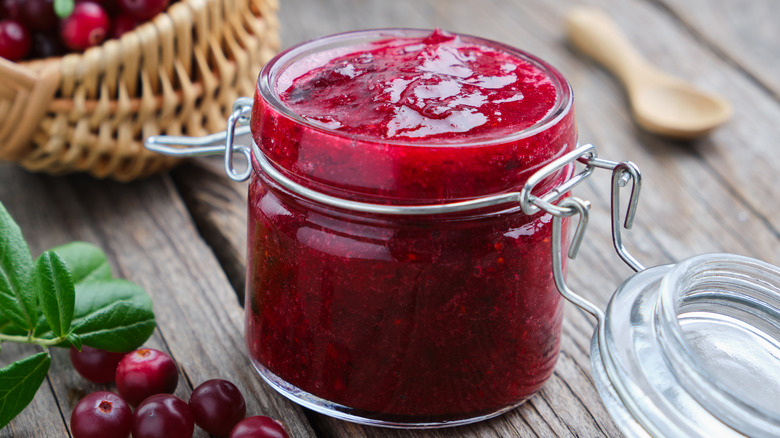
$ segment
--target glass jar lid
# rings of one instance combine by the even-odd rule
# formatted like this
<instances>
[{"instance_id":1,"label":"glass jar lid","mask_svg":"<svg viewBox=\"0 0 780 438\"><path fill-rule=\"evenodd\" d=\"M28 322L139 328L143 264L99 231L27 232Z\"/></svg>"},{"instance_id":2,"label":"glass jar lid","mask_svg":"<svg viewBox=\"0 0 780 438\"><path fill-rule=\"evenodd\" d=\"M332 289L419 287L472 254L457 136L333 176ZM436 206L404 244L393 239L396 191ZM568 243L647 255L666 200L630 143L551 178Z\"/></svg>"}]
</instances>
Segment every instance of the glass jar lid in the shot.
<instances>
[{"instance_id":1,"label":"glass jar lid","mask_svg":"<svg viewBox=\"0 0 780 438\"><path fill-rule=\"evenodd\" d=\"M658 266L637 273L620 286L614 294L593 338L591 360L596 385L609 412L624 431L633 435L717 437L742 436L780 436L780 284L780 269L756 259L729 254L709 254L694 257L673 265Z\"/></svg>"}]
</instances>

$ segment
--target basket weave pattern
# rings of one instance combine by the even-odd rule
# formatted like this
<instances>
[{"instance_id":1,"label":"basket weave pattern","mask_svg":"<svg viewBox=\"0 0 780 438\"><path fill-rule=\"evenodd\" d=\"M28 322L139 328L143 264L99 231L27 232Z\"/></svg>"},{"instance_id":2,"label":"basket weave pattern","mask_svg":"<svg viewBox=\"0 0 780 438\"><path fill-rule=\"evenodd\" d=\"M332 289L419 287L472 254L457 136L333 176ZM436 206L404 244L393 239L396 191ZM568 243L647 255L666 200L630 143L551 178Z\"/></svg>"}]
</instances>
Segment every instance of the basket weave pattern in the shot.
<instances>
[{"instance_id":1,"label":"basket weave pattern","mask_svg":"<svg viewBox=\"0 0 780 438\"><path fill-rule=\"evenodd\" d=\"M160 134L200 136L222 130L233 103L238 96L253 96L258 72L278 49L277 0L182 0L171 5L167 11L116 40L108 41L83 53L66 55L60 58L13 63L0 58L0 160L16 161L29 170L58 174L78 171L87 172L98 178L110 177L122 181L137 179L170 168L178 160L154 154L143 148L143 138Z\"/></svg>"}]
</instances>

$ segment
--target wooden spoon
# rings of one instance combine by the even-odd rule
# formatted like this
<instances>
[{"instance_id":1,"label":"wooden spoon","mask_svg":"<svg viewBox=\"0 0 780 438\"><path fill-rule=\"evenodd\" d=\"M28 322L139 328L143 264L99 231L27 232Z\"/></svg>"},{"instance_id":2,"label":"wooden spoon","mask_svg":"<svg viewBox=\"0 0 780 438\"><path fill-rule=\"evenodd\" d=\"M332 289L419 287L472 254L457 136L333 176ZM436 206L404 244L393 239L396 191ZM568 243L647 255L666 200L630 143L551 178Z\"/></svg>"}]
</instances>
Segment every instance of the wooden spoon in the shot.
<instances>
[{"instance_id":1,"label":"wooden spoon","mask_svg":"<svg viewBox=\"0 0 780 438\"><path fill-rule=\"evenodd\" d=\"M615 74L622 82L627 90L634 118L641 127L650 132L679 139L690 139L705 135L730 118L731 110L729 103L722 98L699 90L689 83L659 70L642 57L621 32L612 19L605 13L597 9L583 7L570 10L566 20L568 35L574 46L600 63Z\"/></svg>"}]
</instances>

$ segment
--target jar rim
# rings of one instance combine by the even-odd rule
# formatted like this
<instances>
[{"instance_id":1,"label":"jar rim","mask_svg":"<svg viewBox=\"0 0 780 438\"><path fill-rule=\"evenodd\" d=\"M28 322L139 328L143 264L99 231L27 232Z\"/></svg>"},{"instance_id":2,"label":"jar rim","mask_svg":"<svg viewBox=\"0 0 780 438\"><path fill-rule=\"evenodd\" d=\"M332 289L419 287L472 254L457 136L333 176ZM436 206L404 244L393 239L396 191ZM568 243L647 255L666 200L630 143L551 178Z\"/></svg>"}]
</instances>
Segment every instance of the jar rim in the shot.
<instances>
[{"instance_id":1,"label":"jar rim","mask_svg":"<svg viewBox=\"0 0 780 438\"><path fill-rule=\"evenodd\" d=\"M765 320L777 319L780 309L780 268L758 260L733 254L705 254L688 259L674 266L661 282L658 312L660 334L665 337L666 357L670 361L682 384L702 404L738 429L743 421L738 416L760 419L780 428L780 410L759 404L764 400L756 400L754 387L744 393L744 387L727 384L722 377L721 363L712 364L719 359L712 351L703 349L712 346L711 342L701 340L702 332L712 332L725 325L739 324L745 327L731 327L719 333L725 336L736 330L749 330L758 335ZM746 359L733 351L724 351L732 362ZM685 315L700 312L695 321L686 321ZM752 373L767 371L756 365ZM721 339L721 348L727 349L725 342L731 339ZM684 325L696 325L694 329L686 329ZM780 331L780 321L774 321L777 326Z\"/></svg>"},{"instance_id":2,"label":"jar rim","mask_svg":"<svg viewBox=\"0 0 780 438\"><path fill-rule=\"evenodd\" d=\"M559 123L573 108L573 93L571 85L561 73L547 62L527 52L499 42L467 34L453 33L467 42L485 46L506 52L531 63L545 73L555 87L556 100L555 104L542 119L532 125L514 133L459 140L402 140L381 138L360 134L348 133L316 124L297 114L282 102L276 91L276 85L281 74L294 63L318 52L339 47L355 47L357 43L368 43L394 37L404 37L425 36L430 34L431 29L404 28L384 28L352 31L330 35L301 43L280 52L265 65L258 76L257 85L257 94L281 115L316 131L337 137L363 142L409 147L451 146L461 148L480 147L520 140L536 135Z\"/></svg>"}]
</instances>

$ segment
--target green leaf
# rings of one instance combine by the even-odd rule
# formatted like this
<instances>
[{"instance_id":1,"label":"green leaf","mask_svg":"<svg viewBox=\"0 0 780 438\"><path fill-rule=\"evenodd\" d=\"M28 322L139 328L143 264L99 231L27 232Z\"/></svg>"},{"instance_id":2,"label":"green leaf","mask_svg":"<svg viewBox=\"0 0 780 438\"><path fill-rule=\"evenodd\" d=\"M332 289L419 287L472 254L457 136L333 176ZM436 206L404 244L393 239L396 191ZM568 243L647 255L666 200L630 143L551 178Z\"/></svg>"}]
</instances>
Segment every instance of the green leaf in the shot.
<instances>
[{"instance_id":1,"label":"green leaf","mask_svg":"<svg viewBox=\"0 0 780 438\"><path fill-rule=\"evenodd\" d=\"M73 242L50 249L57 253L65 262L68 267L74 283L78 283L99 280L108 280L112 279L112 274L111 267L105 254L101 249L90 243L77 241Z\"/></svg>"},{"instance_id":2,"label":"green leaf","mask_svg":"<svg viewBox=\"0 0 780 438\"><path fill-rule=\"evenodd\" d=\"M84 345L116 352L130 351L142 345L151 335L156 325L150 296L139 286L125 280L116 279L107 281L99 281L77 284L76 289L76 303L71 332L79 336Z\"/></svg>"},{"instance_id":3,"label":"green leaf","mask_svg":"<svg viewBox=\"0 0 780 438\"><path fill-rule=\"evenodd\" d=\"M0 314L22 329L29 330L35 326L38 318L38 311L34 293L31 289L31 278L34 267L29 248L23 237L20 229L0 201Z\"/></svg>"},{"instance_id":4,"label":"green leaf","mask_svg":"<svg viewBox=\"0 0 780 438\"><path fill-rule=\"evenodd\" d=\"M73 346L80 351L82 347L83 343L82 342L81 337L73 333L67 333L67 338L71 345Z\"/></svg>"},{"instance_id":5,"label":"green leaf","mask_svg":"<svg viewBox=\"0 0 780 438\"><path fill-rule=\"evenodd\" d=\"M20 336L27 336L29 333L29 331L21 328L10 322L0 325L0 333L5 335Z\"/></svg>"},{"instance_id":6,"label":"green leaf","mask_svg":"<svg viewBox=\"0 0 780 438\"><path fill-rule=\"evenodd\" d=\"M54 0L53 5L56 15L61 19L68 18L66 17L70 16L75 6L75 0Z\"/></svg>"},{"instance_id":7,"label":"green leaf","mask_svg":"<svg viewBox=\"0 0 780 438\"><path fill-rule=\"evenodd\" d=\"M0 430L4 427L31 402L44 379L50 366L51 359L47 352L41 352L16 362L0 370Z\"/></svg>"},{"instance_id":8,"label":"green leaf","mask_svg":"<svg viewBox=\"0 0 780 438\"><path fill-rule=\"evenodd\" d=\"M74 283L65 263L59 255L52 251L46 251L39 257L34 274L34 283L39 302L46 320L54 335L58 338L68 333L74 313L75 297Z\"/></svg>"}]
</instances>

